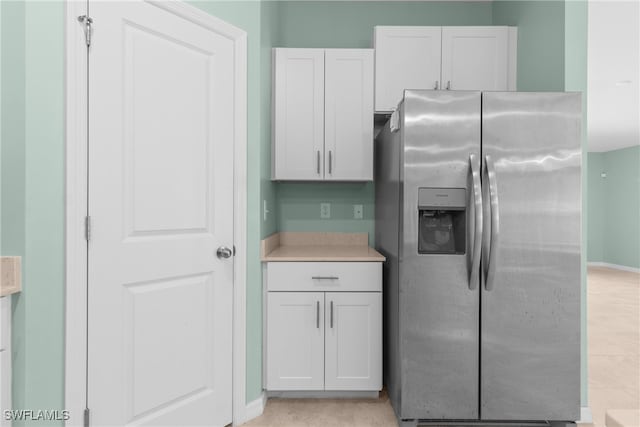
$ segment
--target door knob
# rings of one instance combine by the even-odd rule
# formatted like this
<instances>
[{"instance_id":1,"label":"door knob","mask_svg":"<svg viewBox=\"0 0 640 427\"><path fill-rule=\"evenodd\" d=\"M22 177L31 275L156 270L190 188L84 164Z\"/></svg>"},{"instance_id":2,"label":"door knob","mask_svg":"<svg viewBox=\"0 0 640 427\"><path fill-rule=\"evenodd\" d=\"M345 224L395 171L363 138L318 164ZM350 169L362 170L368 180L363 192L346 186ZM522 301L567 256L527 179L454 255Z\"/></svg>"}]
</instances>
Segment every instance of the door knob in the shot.
<instances>
[{"instance_id":1,"label":"door knob","mask_svg":"<svg viewBox=\"0 0 640 427\"><path fill-rule=\"evenodd\" d=\"M218 258L222 259L226 259L231 257L233 254L233 250L227 247L223 246L222 246L218 248L216 253Z\"/></svg>"}]
</instances>

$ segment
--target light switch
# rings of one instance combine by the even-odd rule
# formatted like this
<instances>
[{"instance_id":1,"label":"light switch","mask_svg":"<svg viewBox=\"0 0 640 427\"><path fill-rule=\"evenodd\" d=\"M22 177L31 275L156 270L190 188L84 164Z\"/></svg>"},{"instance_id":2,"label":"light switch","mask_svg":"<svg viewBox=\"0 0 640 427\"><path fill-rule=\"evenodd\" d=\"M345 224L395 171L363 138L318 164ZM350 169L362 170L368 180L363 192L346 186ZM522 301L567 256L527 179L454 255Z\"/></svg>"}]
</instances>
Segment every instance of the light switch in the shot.
<instances>
[{"instance_id":1,"label":"light switch","mask_svg":"<svg viewBox=\"0 0 640 427\"><path fill-rule=\"evenodd\" d=\"M269 208L268 210L267 200L263 200L263 221L267 221L268 215L270 212Z\"/></svg>"},{"instance_id":2,"label":"light switch","mask_svg":"<svg viewBox=\"0 0 640 427\"><path fill-rule=\"evenodd\" d=\"M0 263L0 296L4 296L21 291L21 257L17 256L2 256Z\"/></svg>"}]
</instances>

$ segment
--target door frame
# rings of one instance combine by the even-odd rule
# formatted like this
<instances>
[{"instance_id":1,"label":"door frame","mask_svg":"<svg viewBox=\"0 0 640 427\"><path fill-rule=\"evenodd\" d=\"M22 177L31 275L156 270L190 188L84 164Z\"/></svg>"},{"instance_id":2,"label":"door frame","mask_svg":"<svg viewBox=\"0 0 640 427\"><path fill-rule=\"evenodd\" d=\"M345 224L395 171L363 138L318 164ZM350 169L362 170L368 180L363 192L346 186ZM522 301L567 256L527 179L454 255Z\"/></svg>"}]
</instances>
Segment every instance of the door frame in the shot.
<instances>
[{"instance_id":1,"label":"door frame","mask_svg":"<svg viewBox=\"0 0 640 427\"><path fill-rule=\"evenodd\" d=\"M87 364L87 314L88 310L86 286L87 274L87 243L85 239L85 222L88 189L87 160L87 54L83 29L77 20L78 16L86 14L87 1L65 0L65 223L65 340L64 407L69 411L70 419L66 422L66 426L80 426L84 424L83 413L86 406ZM234 242L236 253L234 260L232 354L232 419L234 424L240 424L247 419L246 389L246 323L247 179L247 35L245 31L194 7L179 1L142 0L173 13L230 39L234 44L235 77L234 84Z\"/></svg>"}]
</instances>

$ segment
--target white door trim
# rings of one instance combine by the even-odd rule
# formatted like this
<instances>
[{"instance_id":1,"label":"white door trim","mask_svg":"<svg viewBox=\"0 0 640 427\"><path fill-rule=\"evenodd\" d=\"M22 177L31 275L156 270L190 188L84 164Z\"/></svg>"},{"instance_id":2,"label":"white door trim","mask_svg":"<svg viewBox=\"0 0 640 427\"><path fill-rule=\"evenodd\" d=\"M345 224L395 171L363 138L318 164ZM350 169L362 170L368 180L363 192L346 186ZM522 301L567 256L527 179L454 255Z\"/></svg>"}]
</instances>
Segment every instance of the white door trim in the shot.
<instances>
[{"instance_id":1,"label":"white door trim","mask_svg":"<svg viewBox=\"0 0 640 427\"><path fill-rule=\"evenodd\" d=\"M65 424L69 426L83 426L83 410L86 405L86 385L87 305L86 278L87 251L84 223L87 205L87 152L86 148L87 126L86 48L83 30L76 17L86 13L86 1L65 0L65 7L65 138L66 142L65 241L65 407L69 412L70 418ZM144 0L218 33L233 41L236 77L234 91L235 103L234 142L234 242L236 249L234 264L233 311L233 424L240 424L247 419L246 390L246 257L247 237L246 232L247 214L246 209L247 187L247 38L246 32L183 2Z\"/></svg>"}]
</instances>

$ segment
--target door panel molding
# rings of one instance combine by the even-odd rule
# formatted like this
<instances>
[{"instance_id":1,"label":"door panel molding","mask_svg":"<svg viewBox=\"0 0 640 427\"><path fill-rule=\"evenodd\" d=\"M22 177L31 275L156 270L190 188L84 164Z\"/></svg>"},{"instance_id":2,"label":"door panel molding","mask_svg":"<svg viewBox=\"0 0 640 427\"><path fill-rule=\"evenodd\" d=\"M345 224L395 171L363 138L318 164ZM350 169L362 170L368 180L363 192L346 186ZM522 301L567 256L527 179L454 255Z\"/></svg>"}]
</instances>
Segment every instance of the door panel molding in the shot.
<instances>
[{"instance_id":1,"label":"door panel molding","mask_svg":"<svg viewBox=\"0 0 640 427\"><path fill-rule=\"evenodd\" d=\"M65 267L66 271L65 322L65 408L70 411L70 418L65 424L69 426L83 426L83 413L86 406L87 314L87 244L85 238L85 218L87 211L87 58L87 50L82 26L77 22L77 17L86 14L87 2L65 1L65 8L65 77L66 89L65 122L66 126L65 215ZM235 105L233 134L234 144L234 237L236 252L234 263L233 316L233 421L237 424L246 421L248 415L256 416L260 414L248 414L245 399L246 353L246 208L247 186L246 168L247 146L247 36L246 32L198 9L181 2L147 0L146 2L229 39L233 42L234 76L233 96Z\"/></svg>"}]
</instances>

